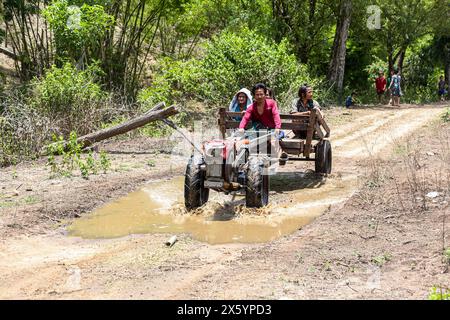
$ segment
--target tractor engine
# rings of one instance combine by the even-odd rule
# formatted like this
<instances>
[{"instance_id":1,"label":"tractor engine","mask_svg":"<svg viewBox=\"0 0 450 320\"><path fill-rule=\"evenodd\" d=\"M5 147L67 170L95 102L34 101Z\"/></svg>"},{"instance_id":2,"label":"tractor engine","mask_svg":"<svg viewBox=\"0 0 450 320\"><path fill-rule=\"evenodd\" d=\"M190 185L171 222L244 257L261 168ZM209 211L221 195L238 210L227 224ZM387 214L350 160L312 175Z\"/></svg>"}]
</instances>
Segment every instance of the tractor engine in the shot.
<instances>
[{"instance_id":1,"label":"tractor engine","mask_svg":"<svg viewBox=\"0 0 450 320\"><path fill-rule=\"evenodd\" d=\"M204 155L206 166L206 177L211 178L218 178L222 179L226 177L223 176L224 172L224 168L226 161L227 156L230 151L230 145L227 149L227 145L224 140L213 140L205 143L204 146Z\"/></svg>"},{"instance_id":2,"label":"tractor engine","mask_svg":"<svg viewBox=\"0 0 450 320\"><path fill-rule=\"evenodd\" d=\"M206 166L205 183L205 187L214 188L218 188L228 190L236 189L238 186L235 182L236 170L233 166L233 162L235 158L235 139L223 140L216 140L206 142L203 146L204 150L204 158Z\"/></svg>"}]
</instances>

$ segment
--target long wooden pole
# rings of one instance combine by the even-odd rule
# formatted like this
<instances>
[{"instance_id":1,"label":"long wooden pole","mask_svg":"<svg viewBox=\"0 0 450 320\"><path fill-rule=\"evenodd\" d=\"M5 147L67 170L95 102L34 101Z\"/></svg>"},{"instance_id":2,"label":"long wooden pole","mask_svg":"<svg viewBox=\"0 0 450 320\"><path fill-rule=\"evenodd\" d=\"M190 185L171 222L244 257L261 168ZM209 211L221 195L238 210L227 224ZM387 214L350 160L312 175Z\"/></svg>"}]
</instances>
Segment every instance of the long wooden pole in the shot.
<instances>
[{"instance_id":1,"label":"long wooden pole","mask_svg":"<svg viewBox=\"0 0 450 320\"><path fill-rule=\"evenodd\" d=\"M95 143L106 139L111 137L125 133L140 127L157 120L161 120L178 113L178 110L176 110L175 106L171 106L166 109L154 110L146 113L140 116L110 128L100 130L96 132L88 134L78 138L77 141L83 145L83 149Z\"/></svg>"},{"instance_id":2,"label":"long wooden pole","mask_svg":"<svg viewBox=\"0 0 450 320\"><path fill-rule=\"evenodd\" d=\"M171 106L165 109L164 110L165 104L164 102L160 102L151 109L142 115L110 128L103 129L80 137L77 140L78 143L82 145L82 149L88 147L98 142L109 138L118 135L122 134L143 126L151 122L158 120L162 120L167 118L178 113L178 111L175 106ZM48 147L43 149L43 154L47 154ZM65 149L67 146L67 142L64 142Z\"/></svg>"}]
</instances>

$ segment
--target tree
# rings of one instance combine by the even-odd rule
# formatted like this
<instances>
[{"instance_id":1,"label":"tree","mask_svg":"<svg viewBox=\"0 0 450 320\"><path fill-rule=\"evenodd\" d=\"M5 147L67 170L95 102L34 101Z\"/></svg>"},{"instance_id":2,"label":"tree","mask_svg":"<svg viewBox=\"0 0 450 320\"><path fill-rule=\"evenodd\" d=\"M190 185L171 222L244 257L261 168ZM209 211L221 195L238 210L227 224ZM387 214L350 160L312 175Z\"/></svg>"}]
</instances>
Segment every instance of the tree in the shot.
<instances>
[{"instance_id":1,"label":"tree","mask_svg":"<svg viewBox=\"0 0 450 320\"><path fill-rule=\"evenodd\" d=\"M6 48L3 48L2 53L15 60L16 69L22 81L30 80L32 77L42 75L46 69L50 67L53 59L51 46L52 36L49 31L46 22L40 15L40 10L50 1L46 0L7 0L3 2L3 8L5 29L4 31ZM12 51L6 49L10 44Z\"/></svg>"},{"instance_id":2,"label":"tree","mask_svg":"<svg viewBox=\"0 0 450 320\"><path fill-rule=\"evenodd\" d=\"M101 55L103 64L102 67L106 74L104 80L109 90L114 90L133 100L136 96L147 59L151 51L154 40L157 33L167 0L111 0L106 11L114 17L114 24L106 34L103 42Z\"/></svg>"},{"instance_id":3,"label":"tree","mask_svg":"<svg viewBox=\"0 0 450 320\"><path fill-rule=\"evenodd\" d=\"M389 67L390 71L396 66L400 72L402 71L406 53L408 48L418 39L431 32L432 21L439 13L438 5L440 0L435 1L429 0L399 0L395 1L378 1L378 4L382 10L383 14L383 20L381 32L379 36L385 41Z\"/></svg>"},{"instance_id":4,"label":"tree","mask_svg":"<svg viewBox=\"0 0 450 320\"><path fill-rule=\"evenodd\" d=\"M273 23L273 30L274 38L278 43L283 38L289 39L300 62L305 63L309 63L312 57L317 56L321 57L315 61L319 61L325 57L324 53L327 46L328 32L332 26L330 22L334 21L335 11L334 3L329 1L321 1L313 0L307 1L285 0L272 0Z\"/></svg>"},{"instance_id":5,"label":"tree","mask_svg":"<svg viewBox=\"0 0 450 320\"><path fill-rule=\"evenodd\" d=\"M335 35L330 62L328 74L328 81L333 85L340 96L341 96L343 89L343 84L345 68L346 46L351 17L352 7L352 0L342 0L340 6L340 11L336 27Z\"/></svg>"},{"instance_id":6,"label":"tree","mask_svg":"<svg viewBox=\"0 0 450 320\"><path fill-rule=\"evenodd\" d=\"M104 35L113 24L113 17L105 12L105 8L99 5L91 5L84 3L81 7L72 4L67 0L57 0L43 10L42 14L49 24L54 36L54 41L56 58L56 62L60 65L68 59L75 63L81 68L89 63L92 59L96 60L100 59L101 46Z\"/></svg>"}]
</instances>

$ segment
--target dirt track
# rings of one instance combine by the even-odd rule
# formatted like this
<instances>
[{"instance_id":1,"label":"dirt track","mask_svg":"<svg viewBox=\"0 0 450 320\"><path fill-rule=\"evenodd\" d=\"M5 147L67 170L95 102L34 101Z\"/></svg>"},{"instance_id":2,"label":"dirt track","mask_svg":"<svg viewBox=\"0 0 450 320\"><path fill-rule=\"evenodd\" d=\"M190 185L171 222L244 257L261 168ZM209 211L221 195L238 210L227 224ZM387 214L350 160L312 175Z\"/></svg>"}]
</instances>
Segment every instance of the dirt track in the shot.
<instances>
[{"instance_id":1,"label":"dirt track","mask_svg":"<svg viewBox=\"0 0 450 320\"><path fill-rule=\"evenodd\" d=\"M449 221L442 223L442 214L449 212L449 190L426 212L401 212L394 214L376 207L378 198L374 198L373 206L362 203L356 186L344 201L331 201L324 192L320 201L330 207L327 211L302 229L271 242L256 244L234 244L212 245L194 240L187 235L180 235L177 243L170 249L164 246L167 234L153 234L133 235L115 239L87 240L66 236L64 226L74 217L85 214L108 200L125 194L152 178L181 174L184 166L182 162L167 166L167 155L150 156L155 159L155 168L150 169L145 165L150 155L136 153L131 155L119 155L114 161L117 167L126 163L129 170L118 171L86 181L79 178L48 180L43 165L25 165L1 170L0 191L3 195L22 184L30 189L35 202L30 204L24 199L31 196L21 192L13 206L0 208L0 224L2 237L0 247L0 299L107 299L111 298L136 299L305 299L328 298L334 299L369 298L398 299L424 299L432 285L450 285L450 277L443 268L440 249L443 228L445 241L449 244ZM332 126L333 172L331 179L344 179L354 175L360 181L367 179L369 160L375 157L392 169L401 171L401 164L392 154L394 146L402 139L416 135L423 139L435 154L440 153L435 134L428 134L433 126L423 129L442 113L444 106L404 106L400 109L384 108L370 108L359 110L333 109L326 114ZM302 164L287 164L282 172L304 171L309 167ZM387 198L393 193L391 188L377 190ZM304 188L301 193L318 192ZM307 207L308 203L304 201L300 204Z\"/></svg>"}]
</instances>

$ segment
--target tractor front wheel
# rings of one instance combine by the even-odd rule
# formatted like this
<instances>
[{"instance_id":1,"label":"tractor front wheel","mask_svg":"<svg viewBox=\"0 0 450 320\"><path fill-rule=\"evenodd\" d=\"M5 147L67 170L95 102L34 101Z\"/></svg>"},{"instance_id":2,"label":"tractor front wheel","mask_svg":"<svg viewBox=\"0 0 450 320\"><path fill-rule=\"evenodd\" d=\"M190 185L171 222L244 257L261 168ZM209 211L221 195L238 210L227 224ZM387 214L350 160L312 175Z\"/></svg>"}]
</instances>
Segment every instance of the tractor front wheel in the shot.
<instances>
[{"instance_id":1,"label":"tractor front wheel","mask_svg":"<svg viewBox=\"0 0 450 320\"><path fill-rule=\"evenodd\" d=\"M264 171L265 163L263 159L256 157L250 157L247 171L246 190L246 206L259 208L267 205L269 198L269 177Z\"/></svg>"},{"instance_id":2,"label":"tractor front wheel","mask_svg":"<svg viewBox=\"0 0 450 320\"><path fill-rule=\"evenodd\" d=\"M184 190L185 206L188 210L192 210L197 208L201 206L207 202L209 197L209 189L204 187L205 172L200 169L201 159L197 157L192 156L189 161L186 168L185 177Z\"/></svg>"}]
</instances>

